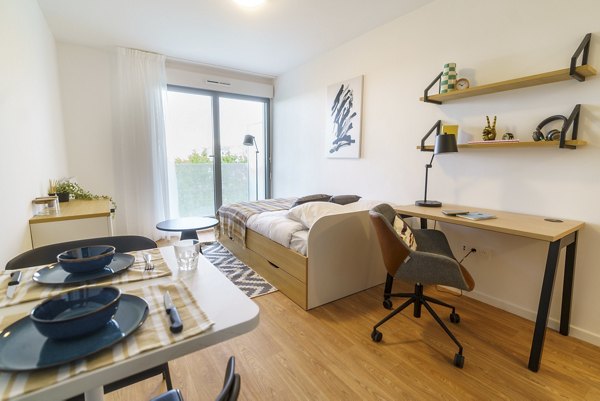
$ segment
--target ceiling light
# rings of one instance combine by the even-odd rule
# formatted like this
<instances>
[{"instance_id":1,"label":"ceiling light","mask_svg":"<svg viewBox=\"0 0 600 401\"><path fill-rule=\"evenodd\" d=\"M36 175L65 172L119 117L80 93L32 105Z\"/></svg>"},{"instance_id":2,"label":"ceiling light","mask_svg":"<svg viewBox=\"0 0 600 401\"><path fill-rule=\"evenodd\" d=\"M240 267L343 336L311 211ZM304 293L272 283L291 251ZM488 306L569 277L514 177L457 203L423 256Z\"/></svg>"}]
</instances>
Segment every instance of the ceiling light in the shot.
<instances>
[{"instance_id":1,"label":"ceiling light","mask_svg":"<svg viewBox=\"0 0 600 401\"><path fill-rule=\"evenodd\" d=\"M248 7L248 8L261 6L262 5L267 1L265 0L234 0L237 4L243 7Z\"/></svg>"}]
</instances>

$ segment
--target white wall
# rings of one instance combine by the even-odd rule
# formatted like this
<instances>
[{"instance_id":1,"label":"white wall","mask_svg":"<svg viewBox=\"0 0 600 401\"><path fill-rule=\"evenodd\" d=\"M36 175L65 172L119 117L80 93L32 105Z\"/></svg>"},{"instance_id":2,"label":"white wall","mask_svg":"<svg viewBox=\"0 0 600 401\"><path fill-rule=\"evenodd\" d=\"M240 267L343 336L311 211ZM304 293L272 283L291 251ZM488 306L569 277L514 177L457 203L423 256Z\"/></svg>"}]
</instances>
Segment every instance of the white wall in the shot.
<instances>
[{"instance_id":1,"label":"white wall","mask_svg":"<svg viewBox=\"0 0 600 401\"><path fill-rule=\"evenodd\" d=\"M114 196L114 186L112 124L112 52L83 46L60 43L57 45L65 132L67 144L67 155L69 171L83 188L95 194L101 195Z\"/></svg>"},{"instance_id":2,"label":"white wall","mask_svg":"<svg viewBox=\"0 0 600 401\"><path fill-rule=\"evenodd\" d=\"M32 0L1 0L0 5L0 48L2 55L0 66L0 137L3 144L0 148L0 169L1 185L5 192L0 201L3 210L2 225L3 236L0 251L0 267L4 267L5 263L17 254L31 247L28 221L32 214L31 202L33 198L47 194L49 180L66 175L67 165L62 120L55 43L36 1Z\"/></svg>"},{"instance_id":3,"label":"white wall","mask_svg":"<svg viewBox=\"0 0 600 401\"><path fill-rule=\"evenodd\" d=\"M468 76L473 86L567 67L571 56L586 33L593 33L589 63L600 69L600 39L597 18L600 13L600 3L594 0L560 1L537 0L523 1L439 0L343 45L276 79L274 106L274 196L320 193L340 194L353 193L369 198L408 204L423 197L424 166L432 155L415 150L421 138L438 119L460 125L459 142L480 138L486 115L497 115L499 135L509 130L523 141L531 140L532 129L548 115L570 113L576 103L583 104L578 137L590 144L574 151L554 148L478 150L466 149L456 154L437 156L430 172L429 198L451 203L586 221L579 241L572 313L572 335L600 345L599 282L600 237L599 184L600 152L598 146L600 134L600 78L594 77L583 83L572 81L466 99L438 106L417 101L425 89L446 62L457 62L459 76ZM465 243L487 251L488 255L478 254L464 261L476 280L476 290L470 295L531 319L535 317L548 245L542 242L444 225L458 257L463 255L458 246ZM364 74L361 159L326 159L325 141L327 85ZM558 301L562 282L556 281L551 317L555 326L560 313Z\"/></svg>"}]
</instances>

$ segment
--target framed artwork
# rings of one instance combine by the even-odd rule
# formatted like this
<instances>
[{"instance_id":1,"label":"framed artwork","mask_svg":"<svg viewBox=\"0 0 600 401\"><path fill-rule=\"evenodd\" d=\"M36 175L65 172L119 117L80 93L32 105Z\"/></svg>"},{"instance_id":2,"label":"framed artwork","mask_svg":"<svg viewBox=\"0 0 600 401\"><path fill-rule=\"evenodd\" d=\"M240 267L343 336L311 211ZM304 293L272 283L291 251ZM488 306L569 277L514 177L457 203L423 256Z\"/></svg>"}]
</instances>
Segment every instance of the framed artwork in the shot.
<instances>
[{"instance_id":1,"label":"framed artwork","mask_svg":"<svg viewBox=\"0 0 600 401\"><path fill-rule=\"evenodd\" d=\"M351 79L328 86L327 94L328 114L328 118L326 138L327 154L329 158L360 158L362 98L363 75Z\"/></svg>"}]
</instances>

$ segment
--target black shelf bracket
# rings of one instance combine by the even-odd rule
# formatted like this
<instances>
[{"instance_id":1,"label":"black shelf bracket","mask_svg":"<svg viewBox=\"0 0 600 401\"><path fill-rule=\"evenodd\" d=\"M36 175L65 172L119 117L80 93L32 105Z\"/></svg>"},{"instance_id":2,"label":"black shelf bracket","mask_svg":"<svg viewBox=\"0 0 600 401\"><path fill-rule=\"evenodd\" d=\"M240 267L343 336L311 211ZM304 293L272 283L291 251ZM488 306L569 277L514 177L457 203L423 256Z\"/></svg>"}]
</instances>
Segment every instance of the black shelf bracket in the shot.
<instances>
[{"instance_id":1,"label":"black shelf bracket","mask_svg":"<svg viewBox=\"0 0 600 401\"><path fill-rule=\"evenodd\" d=\"M437 104L442 104L442 102L441 101L431 100L429 97L428 93L431 88L437 83L438 83L438 89L441 85L441 79L443 72L442 70L437 76L424 91L423 101L426 102Z\"/></svg>"},{"instance_id":2,"label":"black shelf bracket","mask_svg":"<svg viewBox=\"0 0 600 401\"><path fill-rule=\"evenodd\" d=\"M576 145L572 145L566 144L566 134L570 127L572 126L571 140L576 140L578 131L579 120L581 105L577 104L574 108L561 130L559 148L576 149Z\"/></svg>"},{"instance_id":3,"label":"black shelf bracket","mask_svg":"<svg viewBox=\"0 0 600 401\"><path fill-rule=\"evenodd\" d=\"M576 71L577 64L577 60L581 54L582 56L582 61L581 65L585 65L587 64L590 45L591 39L591 33L587 33L581 43L571 58L570 65L569 75L573 78L581 82L585 81L585 77L577 72Z\"/></svg>"},{"instance_id":4,"label":"black shelf bracket","mask_svg":"<svg viewBox=\"0 0 600 401\"><path fill-rule=\"evenodd\" d=\"M433 152L434 151L433 147L432 149L426 149L426 147L425 142L430 135L435 131L436 131L436 136L441 134L441 120L438 120L422 139L421 142L421 151L429 152Z\"/></svg>"}]
</instances>

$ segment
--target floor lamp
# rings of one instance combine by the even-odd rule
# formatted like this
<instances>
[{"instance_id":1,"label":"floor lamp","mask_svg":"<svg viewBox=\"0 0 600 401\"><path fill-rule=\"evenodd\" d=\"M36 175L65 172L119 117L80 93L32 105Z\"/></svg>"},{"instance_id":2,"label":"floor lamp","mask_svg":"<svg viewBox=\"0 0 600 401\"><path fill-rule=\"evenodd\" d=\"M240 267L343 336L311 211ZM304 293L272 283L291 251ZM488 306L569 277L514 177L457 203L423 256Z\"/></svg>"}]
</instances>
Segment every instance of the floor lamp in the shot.
<instances>
[{"instance_id":1,"label":"floor lamp","mask_svg":"<svg viewBox=\"0 0 600 401\"><path fill-rule=\"evenodd\" d=\"M428 172L432 165L435 155L445 153L458 152L456 137L456 134L445 134L447 133L440 134L440 129L441 121L438 121L426 135L422 140L421 145L421 150L425 152L425 141L432 132L437 129L435 144L433 151L433 154L429 163L425 165L426 170L425 179L424 199L415 201L415 205L429 207L442 207L442 202L427 199L428 179Z\"/></svg>"},{"instance_id":2,"label":"floor lamp","mask_svg":"<svg viewBox=\"0 0 600 401\"><path fill-rule=\"evenodd\" d=\"M256 200L258 200L258 155L259 151L256 142L255 137L252 135L248 134L244 136L243 145L246 146L252 146L254 145L256 150L255 155L255 174L256 194Z\"/></svg>"}]
</instances>

